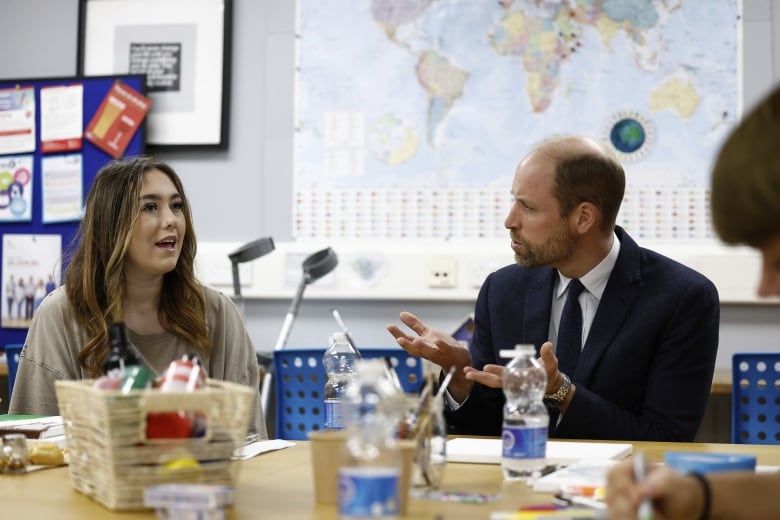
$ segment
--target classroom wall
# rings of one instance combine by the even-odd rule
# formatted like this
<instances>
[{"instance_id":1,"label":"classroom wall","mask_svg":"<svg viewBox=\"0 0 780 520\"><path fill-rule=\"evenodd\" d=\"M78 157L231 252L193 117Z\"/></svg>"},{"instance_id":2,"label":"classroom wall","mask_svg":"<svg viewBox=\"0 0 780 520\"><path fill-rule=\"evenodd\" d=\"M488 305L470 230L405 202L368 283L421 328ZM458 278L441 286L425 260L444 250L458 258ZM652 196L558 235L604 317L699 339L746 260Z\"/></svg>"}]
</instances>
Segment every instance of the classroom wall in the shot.
<instances>
[{"instance_id":1,"label":"classroom wall","mask_svg":"<svg viewBox=\"0 0 780 520\"><path fill-rule=\"evenodd\" d=\"M291 240L293 86L295 2L291 0L234 0L230 146L225 152L177 152L163 155L182 176L192 204L199 240L209 242L243 242L269 235L278 241ZM76 74L78 0L2 0L3 50L0 54L0 78L60 76ZM383 327L405 309L418 313L430 324L450 331L473 308L469 302L436 302L398 299L392 301L304 300L289 339L288 346L322 345L335 326L329 310L336 305L357 340L363 345L385 346L392 342ZM780 0L744 0L743 91L743 106L748 108L780 78ZM717 366L729 367L731 351L751 349L775 349L780 332L780 309L773 305L726 305L722 307L721 342ZM279 331L290 300L249 300L245 304L247 326L258 350L271 350Z\"/></svg>"}]
</instances>

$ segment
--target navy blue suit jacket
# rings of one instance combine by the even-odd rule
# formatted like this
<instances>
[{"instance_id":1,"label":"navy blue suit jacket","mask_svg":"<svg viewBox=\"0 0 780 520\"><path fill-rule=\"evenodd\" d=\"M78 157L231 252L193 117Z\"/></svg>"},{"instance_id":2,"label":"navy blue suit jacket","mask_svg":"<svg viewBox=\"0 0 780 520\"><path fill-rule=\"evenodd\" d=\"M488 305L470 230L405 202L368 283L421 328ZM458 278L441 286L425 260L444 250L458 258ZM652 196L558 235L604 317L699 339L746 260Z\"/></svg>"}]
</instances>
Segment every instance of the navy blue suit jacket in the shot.
<instances>
[{"instance_id":1,"label":"navy blue suit jacket","mask_svg":"<svg viewBox=\"0 0 780 520\"><path fill-rule=\"evenodd\" d=\"M702 420L709 396L718 343L719 323L719 297L713 284L701 274L664 256L638 246L619 226L616 233L621 243L620 252L601 299L575 373L569 375L576 386L574 397L558 425L552 418L549 429L551 437L672 441L693 441ZM498 352L520 343L533 343L537 349L548 339L552 294L557 273L554 268L530 269L511 264L491 274L481 288L475 308L475 329L471 346L472 366L480 369L487 363L506 364ZM476 384L467 400L457 411L447 413L451 433L500 436L504 398L501 391Z\"/></svg>"}]
</instances>

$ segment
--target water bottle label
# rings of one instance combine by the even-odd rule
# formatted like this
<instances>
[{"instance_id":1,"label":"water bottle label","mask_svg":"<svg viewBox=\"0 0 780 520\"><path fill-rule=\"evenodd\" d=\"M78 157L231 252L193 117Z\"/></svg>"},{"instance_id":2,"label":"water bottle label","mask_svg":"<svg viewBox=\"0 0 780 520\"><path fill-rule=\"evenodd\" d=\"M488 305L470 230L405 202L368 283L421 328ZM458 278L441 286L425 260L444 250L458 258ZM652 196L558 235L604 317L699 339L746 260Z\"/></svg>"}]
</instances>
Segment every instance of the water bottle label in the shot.
<instances>
[{"instance_id":1,"label":"water bottle label","mask_svg":"<svg viewBox=\"0 0 780 520\"><path fill-rule=\"evenodd\" d=\"M527 458L529 459L544 458L546 454L546 444L548 436L548 427L529 428L525 427L510 427L504 426L502 433L502 456L506 458L523 459Z\"/></svg>"},{"instance_id":2,"label":"water bottle label","mask_svg":"<svg viewBox=\"0 0 780 520\"><path fill-rule=\"evenodd\" d=\"M399 469L384 467L349 467L339 470L339 511L342 516L351 517L382 517L398 515L399 506L398 499L398 491Z\"/></svg>"},{"instance_id":3,"label":"water bottle label","mask_svg":"<svg viewBox=\"0 0 780 520\"><path fill-rule=\"evenodd\" d=\"M344 419L345 405L343 401L334 399L328 399L324 401L324 428L328 429L340 430L345 428Z\"/></svg>"}]
</instances>

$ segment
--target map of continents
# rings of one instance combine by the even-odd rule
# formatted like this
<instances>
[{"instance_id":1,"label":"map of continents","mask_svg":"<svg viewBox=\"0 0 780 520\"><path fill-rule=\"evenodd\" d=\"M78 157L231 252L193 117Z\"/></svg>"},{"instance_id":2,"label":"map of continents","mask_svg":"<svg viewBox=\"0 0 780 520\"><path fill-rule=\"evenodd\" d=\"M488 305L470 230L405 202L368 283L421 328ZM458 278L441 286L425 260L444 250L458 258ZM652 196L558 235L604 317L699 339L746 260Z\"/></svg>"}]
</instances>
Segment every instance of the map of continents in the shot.
<instances>
[{"instance_id":1,"label":"map of continents","mask_svg":"<svg viewBox=\"0 0 780 520\"><path fill-rule=\"evenodd\" d=\"M737 119L737 0L535 0L386 0L330 2L323 0L300 0L295 152L297 189L335 189L416 187L422 189L493 187L506 193L517 160L536 142L553 134L578 133L610 141L626 166L629 187L680 186L705 188L710 164L720 142Z\"/></svg>"}]
</instances>

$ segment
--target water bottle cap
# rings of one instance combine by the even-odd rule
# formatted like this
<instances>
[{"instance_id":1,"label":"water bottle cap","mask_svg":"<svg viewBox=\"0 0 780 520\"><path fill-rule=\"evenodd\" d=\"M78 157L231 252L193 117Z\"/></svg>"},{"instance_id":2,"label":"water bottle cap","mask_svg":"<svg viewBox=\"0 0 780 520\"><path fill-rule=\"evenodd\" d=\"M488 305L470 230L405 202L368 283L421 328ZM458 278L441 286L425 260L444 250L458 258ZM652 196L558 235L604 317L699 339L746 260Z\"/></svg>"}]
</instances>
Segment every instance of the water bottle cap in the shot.
<instances>
[{"instance_id":1,"label":"water bottle cap","mask_svg":"<svg viewBox=\"0 0 780 520\"><path fill-rule=\"evenodd\" d=\"M334 332L331 336L331 342L347 342L348 340L346 334L343 332Z\"/></svg>"},{"instance_id":2,"label":"water bottle cap","mask_svg":"<svg viewBox=\"0 0 780 520\"><path fill-rule=\"evenodd\" d=\"M523 353L535 352L535 347L531 344L517 344L514 349L503 349L499 351L500 357L505 358L514 358Z\"/></svg>"}]
</instances>

